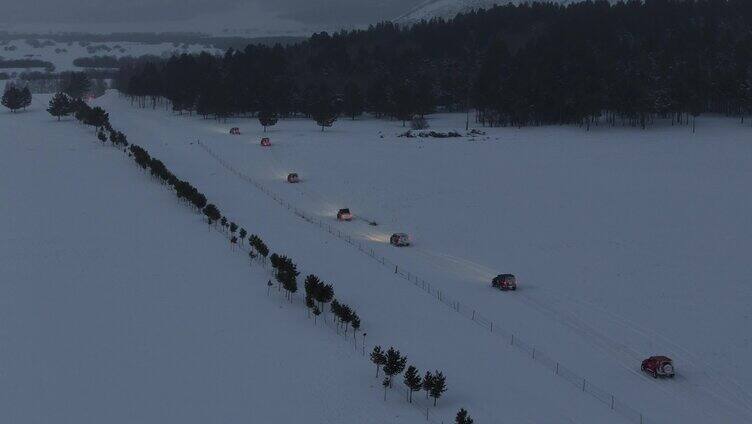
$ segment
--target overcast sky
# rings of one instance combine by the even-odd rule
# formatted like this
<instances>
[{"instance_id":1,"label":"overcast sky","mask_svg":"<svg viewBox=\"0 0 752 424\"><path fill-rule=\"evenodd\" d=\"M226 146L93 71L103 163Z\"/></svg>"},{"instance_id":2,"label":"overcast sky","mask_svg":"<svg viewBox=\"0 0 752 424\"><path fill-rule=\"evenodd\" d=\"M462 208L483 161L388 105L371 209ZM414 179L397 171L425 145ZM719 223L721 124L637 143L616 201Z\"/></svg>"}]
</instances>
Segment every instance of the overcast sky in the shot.
<instances>
[{"instance_id":1,"label":"overcast sky","mask_svg":"<svg viewBox=\"0 0 752 424\"><path fill-rule=\"evenodd\" d=\"M423 0L0 0L0 22L29 23L60 23L131 22L186 20L205 14L237 10L256 9L310 24L335 24L340 23L344 26L355 24L370 23L395 17Z\"/></svg>"}]
</instances>

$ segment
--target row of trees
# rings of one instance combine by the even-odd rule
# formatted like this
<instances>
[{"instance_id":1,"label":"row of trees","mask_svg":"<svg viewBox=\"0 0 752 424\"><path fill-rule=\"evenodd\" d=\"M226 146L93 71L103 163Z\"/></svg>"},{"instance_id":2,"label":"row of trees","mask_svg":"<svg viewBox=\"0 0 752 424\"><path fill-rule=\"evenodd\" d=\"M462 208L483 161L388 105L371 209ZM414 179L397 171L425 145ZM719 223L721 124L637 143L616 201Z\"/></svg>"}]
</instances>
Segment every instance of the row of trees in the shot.
<instances>
[{"instance_id":1,"label":"row of trees","mask_svg":"<svg viewBox=\"0 0 752 424\"><path fill-rule=\"evenodd\" d=\"M114 145L127 145L124 134L114 130L110 124L108 113L100 107L90 107L85 101L80 98L75 98L61 92L57 92L50 101L47 109L48 113L59 120L63 117L73 115L80 122L86 125L93 126L100 141L105 142L109 139Z\"/></svg>"},{"instance_id":2,"label":"row of trees","mask_svg":"<svg viewBox=\"0 0 752 424\"><path fill-rule=\"evenodd\" d=\"M11 82L6 84L1 102L3 106L11 110L12 114L31 105L32 98L32 94L27 86L20 87Z\"/></svg>"},{"instance_id":3,"label":"row of trees","mask_svg":"<svg viewBox=\"0 0 752 424\"><path fill-rule=\"evenodd\" d=\"M163 162L151 156L147 150L135 144L129 144L125 135L113 128L109 121L109 115L100 108L91 107L84 102L71 100L74 117L83 124L98 127L97 135L110 133L103 141L109 140L114 146L122 147L140 168L148 170L151 175L172 188L179 199L187 202L198 211L202 212L210 226L218 223L229 232L231 243L238 243L236 232L239 236L241 244L248 235L251 258L256 260L260 256L265 259L269 253L269 248L259 236L254 234L249 236L246 230L223 216L217 206L207 202L207 197L191 184L176 177ZM427 372L422 377L414 365L407 366L407 357L402 355L398 350L391 348L385 352L377 345L370 354L371 361L377 366L377 378L382 367L386 377L383 383L385 391L392 386L394 377L404 372L404 384L409 388L408 401L412 402L413 393L421 390L434 399L434 406L447 389L446 380L441 371ZM330 310L335 317L337 328L343 326L347 335L348 328L352 328L354 338L361 325L360 318L353 308L336 300L333 286L324 282L318 277L312 274L306 277L304 284L306 296L306 305L316 318L321 314L326 304L330 304ZM274 277L289 299L297 290L297 278L299 274L296 265L289 257L273 253L269 258L274 271ZM461 409L454 420L458 424L473 424L466 410ZM50 109L54 109L52 103L59 104L53 98ZM99 119L91 119L97 115Z\"/></svg>"},{"instance_id":4,"label":"row of trees","mask_svg":"<svg viewBox=\"0 0 752 424\"><path fill-rule=\"evenodd\" d=\"M149 171L151 175L172 188L179 199L187 202L197 210L202 212L210 226L218 223L227 230L232 244L243 243L247 234L246 230L222 215L218 207L212 203L208 203L207 197L190 183L175 176L163 162L151 156L147 150L135 144L129 145L124 134L113 129L109 121L109 115L100 107L92 107L79 100L71 100L65 93L60 93L51 100L51 114L58 109L57 105L68 102L77 120L86 125L96 126L98 135L109 132L109 139L115 146L128 146L128 154L140 168ZM344 326L346 333L348 327L352 327L354 338L361 325L360 318L353 308L334 299L334 290L332 285L323 283L316 275L310 275L305 279L306 305L316 317L322 313L324 304L331 303L331 310L337 321L338 326ZM297 280L299 273L296 264L289 257L273 253L269 258L274 271L274 278L285 292L288 299L292 300L292 295L298 291ZM252 234L248 239L252 249L248 252L252 260L260 256L264 259L269 255L269 249L265 243L258 235ZM104 142L108 138L98 137ZM319 303L314 305L314 300Z\"/></svg>"},{"instance_id":5,"label":"row of trees","mask_svg":"<svg viewBox=\"0 0 752 424\"><path fill-rule=\"evenodd\" d=\"M292 260L286 256L273 253L269 259L274 270L274 277L281 287L285 290L287 298L292 302L292 295L297 292L297 276L299 275L296 264Z\"/></svg>"},{"instance_id":6,"label":"row of trees","mask_svg":"<svg viewBox=\"0 0 752 424\"><path fill-rule=\"evenodd\" d=\"M276 113L281 117L302 115L315 118L324 127L340 114L354 119L364 112L404 121L437 110L455 111L475 108L479 122L489 125L589 124L600 120L645 126L658 117L672 117L680 123L702 112L716 112L742 117L752 112L752 3L746 0L652 0L611 3L600 0L564 5L537 3L500 6L459 15L451 20L435 19L407 27L385 22L366 29L317 34L297 45L266 47L252 44L241 51L229 50L220 58L208 54L176 56L166 60L148 60L122 67L115 82L118 89L137 100L167 98L175 111L222 117Z\"/></svg>"},{"instance_id":7,"label":"row of trees","mask_svg":"<svg viewBox=\"0 0 752 424\"><path fill-rule=\"evenodd\" d=\"M83 72L64 72L60 74L58 82L58 91L64 93L74 99L81 99L92 91L93 85L91 80L87 73ZM102 94L104 90L100 87L97 88L98 94ZM98 84L103 84L101 79L100 79Z\"/></svg>"},{"instance_id":8,"label":"row of trees","mask_svg":"<svg viewBox=\"0 0 752 424\"><path fill-rule=\"evenodd\" d=\"M407 357L402 355L399 350L391 346L385 353L380 346L375 346L370 355L370 359L376 366L376 377L382 368L385 375L382 384L385 390L392 387L392 382L394 377L404 372L403 381L408 390L408 401L412 403L412 394L423 389L426 393L426 398L431 397L434 399L434 407L438 400L447 389L446 380L442 372L436 370L433 374L428 370L422 378L416 366L411 365L406 368L407 361Z\"/></svg>"},{"instance_id":9,"label":"row of trees","mask_svg":"<svg viewBox=\"0 0 752 424\"><path fill-rule=\"evenodd\" d=\"M337 329L343 327L346 335L348 331L348 328L352 327L354 339L361 326L361 321L356 311L348 305L340 302L334 298L334 291L333 286L322 281L315 275L311 274L306 277L304 284L305 294L305 302L306 306L313 315L315 320L324 310L324 304L330 304L330 310L335 318Z\"/></svg>"}]
</instances>

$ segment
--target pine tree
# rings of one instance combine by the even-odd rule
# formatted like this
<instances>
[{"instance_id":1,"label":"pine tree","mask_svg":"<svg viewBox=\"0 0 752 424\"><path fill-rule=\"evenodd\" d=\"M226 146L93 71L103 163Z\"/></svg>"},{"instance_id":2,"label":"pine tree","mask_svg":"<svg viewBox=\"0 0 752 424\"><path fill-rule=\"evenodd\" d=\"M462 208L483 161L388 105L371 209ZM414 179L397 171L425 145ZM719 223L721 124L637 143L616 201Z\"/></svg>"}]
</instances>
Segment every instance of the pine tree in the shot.
<instances>
[{"instance_id":1,"label":"pine tree","mask_svg":"<svg viewBox=\"0 0 752 424\"><path fill-rule=\"evenodd\" d=\"M85 72L68 72L61 75L60 86L60 91L75 99L81 99L86 95L91 88L91 81Z\"/></svg>"},{"instance_id":2,"label":"pine tree","mask_svg":"<svg viewBox=\"0 0 752 424\"><path fill-rule=\"evenodd\" d=\"M474 420L469 416L468 411L463 408L461 408L458 412L455 419L455 424L473 424Z\"/></svg>"},{"instance_id":3,"label":"pine tree","mask_svg":"<svg viewBox=\"0 0 752 424\"><path fill-rule=\"evenodd\" d=\"M695 114L710 112L737 114L752 112L749 92L752 43L745 20L738 17L743 0L684 2L677 1L631 2L629 7L590 2L566 9L553 4L534 4L493 8L442 20L419 23L407 31L388 24L332 36L315 34L310 41L285 48L252 47L220 57L184 55L166 60L153 58L121 67L114 84L132 99L152 98L153 105L164 95L176 110L197 110L204 115L222 116L257 112L270 107L284 117L299 112L308 117L315 113L324 130L341 108L349 118L359 114L359 91L366 91L366 109L377 117L389 116L408 120L411 113L419 116L439 108L448 111L475 109L477 120L484 125L520 125L566 124L589 125L605 110L612 126L619 117L627 125L649 124L654 118L670 114L690 124ZM586 33L558 30L574 20L585 24L597 22L597 30ZM509 38L507 22L515 22L522 29L512 50L502 41ZM321 96L320 84L336 85L343 95L341 104L332 93ZM657 13L674 19L656 30L650 18ZM704 25L710 5L713 25ZM73 74L65 74L61 80L70 81Z\"/></svg>"},{"instance_id":4,"label":"pine tree","mask_svg":"<svg viewBox=\"0 0 752 424\"><path fill-rule=\"evenodd\" d=\"M434 406L436 406L438 398L440 398L447 389L446 384L445 378L440 371L436 371L432 379L430 391L430 396L434 398Z\"/></svg>"},{"instance_id":5,"label":"pine tree","mask_svg":"<svg viewBox=\"0 0 752 424\"><path fill-rule=\"evenodd\" d=\"M407 356L401 356L400 351L390 347L386 354L386 363L384 366L384 371L389 379L391 388L392 376L400 374L404 369L406 364Z\"/></svg>"},{"instance_id":6,"label":"pine tree","mask_svg":"<svg viewBox=\"0 0 752 424\"><path fill-rule=\"evenodd\" d=\"M269 255L269 249L259 236L254 234L249 237L249 242L254 249L262 256L265 258Z\"/></svg>"},{"instance_id":7,"label":"pine tree","mask_svg":"<svg viewBox=\"0 0 752 424\"><path fill-rule=\"evenodd\" d=\"M239 232L239 236L241 240L241 243L243 243L247 235L247 231L243 228L241 228Z\"/></svg>"},{"instance_id":8,"label":"pine tree","mask_svg":"<svg viewBox=\"0 0 752 424\"><path fill-rule=\"evenodd\" d=\"M220 212L217 207L213 204L208 204L203 210L204 215L207 217L208 224L210 225L220 219L221 216Z\"/></svg>"},{"instance_id":9,"label":"pine tree","mask_svg":"<svg viewBox=\"0 0 752 424\"><path fill-rule=\"evenodd\" d=\"M107 112L100 107L94 107L85 109L86 113L81 114L81 120L84 124L92 126L97 130L109 125L109 116Z\"/></svg>"},{"instance_id":10,"label":"pine tree","mask_svg":"<svg viewBox=\"0 0 752 424\"><path fill-rule=\"evenodd\" d=\"M343 110L344 114L354 120L358 116L362 114L364 109L365 104L364 97L358 85L352 81L350 81L344 86L343 105Z\"/></svg>"},{"instance_id":11,"label":"pine tree","mask_svg":"<svg viewBox=\"0 0 752 424\"><path fill-rule=\"evenodd\" d=\"M423 390L426 392L426 398L428 398L430 392L433 386L434 377L433 376L430 371L427 371L423 378L422 385Z\"/></svg>"},{"instance_id":12,"label":"pine tree","mask_svg":"<svg viewBox=\"0 0 752 424\"><path fill-rule=\"evenodd\" d=\"M1 103L13 113L22 108L23 102L21 90L17 88L14 84L10 83L6 85L3 95Z\"/></svg>"},{"instance_id":13,"label":"pine tree","mask_svg":"<svg viewBox=\"0 0 752 424\"><path fill-rule=\"evenodd\" d=\"M413 392L421 390L422 386L422 380L416 367L410 365L405 372L404 377L404 384L408 387L409 391L409 397L408 399L411 404L412 398Z\"/></svg>"},{"instance_id":14,"label":"pine tree","mask_svg":"<svg viewBox=\"0 0 752 424\"><path fill-rule=\"evenodd\" d=\"M387 359L380 346L375 346L371 354L370 355L370 359L376 366L377 371L376 376L378 378L380 367L386 364Z\"/></svg>"},{"instance_id":15,"label":"pine tree","mask_svg":"<svg viewBox=\"0 0 752 424\"><path fill-rule=\"evenodd\" d=\"M310 297L313 302L316 292L320 283L320 281L318 277L312 274L305 277L304 284L304 289L306 297Z\"/></svg>"},{"instance_id":16,"label":"pine tree","mask_svg":"<svg viewBox=\"0 0 752 424\"><path fill-rule=\"evenodd\" d=\"M337 331L339 327L339 320L341 313L341 306L339 302L335 299L331 302L330 309L331 313L338 319L336 320L337 326Z\"/></svg>"},{"instance_id":17,"label":"pine tree","mask_svg":"<svg viewBox=\"0 0 752 424\"><path fill-rule=\"evenodd\" d=\"M352 312L351 327L353 328L353 332L354 340L356 335L356 334L359 330L361 326L361 321L358 315L354 312Z\"/></svg>"},{"instance_id":18,"label":"pine tree","mask_svg":"<svg viewBox=\"0 0 752 424\"><path fill-rule=\"evenodd\" d=\"M47 110L52 116L57 117L58 121L60 121L62 117L70 115L72 113L71 102L70 98L66 94L59 92L49 101L49 106Z\"/></svg>"},{"instance_id":19,"label":"pine tree","mask_svg":"<svg viewBox=\"0 0 752 424\"><path fill-rule=\"evenodd\" d=\"M403 127L405 126L406 122L412 119L415 114L417 109L414 83L409 80L405 80L398 83L394 91L394 105L393 109L395 118L402 121Z\"/></svg>"},{"instance_id":20,"label":"pine tree","mask_svg":"<svg viewBox=\"0 0 752 424\"><path fill-rule=\"evenodd\" d=\"M263 108L259 113L258 118L260 123L263 127L265 133L268 126L274 126L278 122L278 118L277 113L272 110L268 108Z\"/></svg>"},{"instance_id":21,"label":"pine tree","mask_svg":"<svg viewBox=\"0 0 752 424\"><path fill-rule=\"evenodd\" d=\"M314 323L316 323L316 320L317 318L321 313L320 309L316 306L313 306L312 312L314 315Z\"/></svg>"},{"instance_id":22,"label":"pine tree","mask_svg":"<svg viewBox=\"0 0 752 424\"><path fill-rule=\"evenodd\" d=\"M29 106L31 105L32 99L32 95L30 90L28 86L24 86L24 87L21 91L20 97L21 95L20 104L21 108L25 109Z\"/></svg>"},{"instance_id":23,"label":"pine tree","mask_svg":"<svg viewBox=\"0 0 752 424\"><path fill-rule=\"evenodd\" d=\"M336 99L333 96L328 87L323 83L319 88L317 95L311 107L311 116L321 128L322 132L327 127L331 127L336 120L339 113Z\"/></svg>"},{"instance_id":24,"label":"pine tree","mask_svg":"<svg viewBox=\"0 0 752 424\"><path fill-rule=\"evenodd\" d=\"M347 305L343 304L341 308L339 317L345 329L345 334L347 334L348 328L352 320L353 316L353 312L351 308Z\"/></svg>"},{"instance_id":25,"label":"pine tree","mask_svg":"<svg viewBox=\"0 0 752 424\"><path fill-rule=\"evenodd\" d=\"M273 254L271 259L272 261L272 266L276 269L275 278L282 288L283 287L287 293L288 299L292 300L291 295L297 291L297 281L296 279L299 274L295 265L289 257Z\"/></svg>"},{"instance_id":26,"label":"pine tree","mask_svg":"<svg viewBox=\"0 0 752 424\"><path fill-rule=\"evenodd\" d=\"M323 309L323 305L330 302L334 299L334 290L332 284L325 284L321 282L315 287L317 287L313 293L314 299L319 302L320 305Z\"/></svg>"}]
</instances>

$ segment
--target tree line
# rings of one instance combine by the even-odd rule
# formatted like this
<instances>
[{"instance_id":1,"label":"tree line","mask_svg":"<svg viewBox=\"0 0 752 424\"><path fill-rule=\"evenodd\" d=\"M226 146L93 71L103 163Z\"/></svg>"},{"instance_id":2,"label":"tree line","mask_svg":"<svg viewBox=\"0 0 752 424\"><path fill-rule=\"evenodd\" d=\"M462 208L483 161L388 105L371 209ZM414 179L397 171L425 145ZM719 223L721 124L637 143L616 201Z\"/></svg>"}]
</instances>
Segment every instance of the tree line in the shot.
<instances>
[{"instance_id":1,"label":"tree line","mask_svg":"<svg viewBox=\"0 0 752 424\"><path fill-rule=\"evenodd\" d=\"M384 399L386 399L387 390L392 387L394 377L404 373L403 383L407 389L407 401L412 404L413 393L425 390L426 398L433 397L433 403L435 407L438 400L447 390L446 379L443 373L437 370L432 373L428 371L421 377L420 371L413 365L407 366L407 355L402 355L400 351L392 347L385 351L379 346L375 346L370 354L370 361L376 365L376 378L382 369L385 375L382 385L384 389ZM473 424L473 420L465 409L461 408L456 415L455 424Z\"/></svg>"},{"instance_id":2,"label":"tree line","mask_svg":"<svg viewBox=\"0 0 752 424\"><path fill-rule=\"evenodd\" d=\"M392 387L394 377L403 374L403 383L407 389L407 402L412 403L414 392L424 391L427 398L432 397L434 406L447 390L446 378L442 372L437 370L433 372L427 371L422 377L418 368L413 365L407 366L407 357L398 350L392 347L385 351L377 344L370 354L370 360L376 367L376 379L382 369L385 375L382 385L384 389L384 398L386 399L387 390ZM473 420L466 409L462 408L455 415L455 424L473 424Z\"/></svg>"},{"instance_id":3,"label":"tree line","mask_svg":"<svg viewBox=\"0 0 752 424\"><path fill-rule=\"evenodd\" d=\"M385 390L392 387L392 383L394 376L402 374L405 371L403 382L408 389L408 401L412 403L412 396L413 392L422 390L426 391L426 398L431 397L434 399L434 406L447 389L446 384L446 380L442 372L436 371L432 374L429 370L422 378L416 366L410 365L405 372L407 361L407 357L401 354L400 351L391 346L386 352L379 346L375 346L370 355L370 361L376 365L376 376L378 379L379 371L383 369L385 376L382 385Z\"/></svg>"},{"instance_id":4,"label":"tree line","mask_svg":"<svg viewBox=\"0 0 752 424\"><path fill-rule=\"evenodd\" d=\"M248 45L244 50L228 50L222 57L205 54L174 56L165 60L148 60L121 67L115 87L144 106L161 98L167 99L176 112L218 117L245 116L273 113L283 117L302 115L330 125L338 115L354 119L362 113L404 121L435 111L476 110L476 120L485 125L518 125L616 123L645 126L658 117L670 117L681 123L705 111L743 117L752 113L752 2L744 0L631 0L612 4L603 0L564 5L537 3L498 6L459 15L449 20L435 19L404 27L386 21L366 29L315 34L304 42L285 46Z\"/></svg>"}]
</instances>

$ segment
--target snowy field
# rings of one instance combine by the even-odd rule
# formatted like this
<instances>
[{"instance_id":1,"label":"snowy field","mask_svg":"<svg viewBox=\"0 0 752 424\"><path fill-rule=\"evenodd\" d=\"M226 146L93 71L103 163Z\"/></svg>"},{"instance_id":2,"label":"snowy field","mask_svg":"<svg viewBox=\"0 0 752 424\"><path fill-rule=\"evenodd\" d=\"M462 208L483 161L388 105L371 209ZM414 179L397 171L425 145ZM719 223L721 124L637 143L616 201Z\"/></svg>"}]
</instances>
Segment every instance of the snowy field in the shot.
<instances>
[{"instance_id":1,"label":"snowy field","mask_svg":"<svg viewBox=\"0 0 752 424\"><path fill-rule=\"evenodd\" d=\"M200 216L189 210L118 151L95 142L92 132L70 121L56 122L43 111L47 99L39 95L28 113L0 113L3 132L0 169L3 241L0 256L4 277L0 289L3 346L0 355L2 421L22 423L77 422L140 423L271 422L381 423L424 422L423 412L409 406L395 389L385 401L372 365L345 339L307 318L301 303L289 304L276 295L266 297L267 274L252 268L217 233L208 231ZM273 249L300 257L302 273L314 272L335 284L337 295L358 309L370 342L400 347L418 367L445 370L450 390L430 412L433 422L448 422L459 407L468 407L481 422L620 422L613 414L505 346L488 339L476 326L382 270L344 244L330 241L303 222L279 212L271 201L236 184L202 156L205 167L164 159L187 179L204 173L209 179L198 184L213 200L234 209L248 230L260 232ZM104 100L126 112L126 106L111 96Z\"/></svg>"},{"instance_id":2,"label":"snowy field","mask_svg":"<svg viewBox=\"0 0 752 424\"><path fill-rule=\"evenodd\" d=\"M524 129L486 129L487 135L444 140L399 138L401 123L376 120L340 121L323 133L309 120L283 120L267 133L274 145L266 150L257 144L262 131L256 120L215 121L132 107L128 101L111 92L96 102L107 109L113 124L214 200L226 215L261 235L275 251L293 256L304 275L312 272L335 284L338 296L358 309L370 344L395 345L420 369L443 369L450 389L431 415L448 423L458 408L467 407L478 423L616 423L628 421L524 355L338 239L293 215L218 163L195 143L199 139L237 170L256 179L294 205L414 273L645 414L646 423L748 422L752 420L752 368L745 362L752 354L749 274L752 205L746 189L752 168L751 129L725 118L700 118L697 133L662 122L650 129L545 127ZM5 153L0 156L4 222L1 261L12 277L2 285L2 377L6 381L0 403L10 421L205 422L211 417L234 423L262 417L274 422L422 422L422 416L392 392L385 404L372 366L342 339L307 319L303 307L266 296L265 274L252 269L194 214L112 148L97 146L90 131L70 122L57 123L45 114L41 95L32 111L16 116L0 113ZM654 353L673 356L679 372L674 380L655 380L639 373L639 360ZM491 276L505 271L517 274L519 291L501 293L488 287ZM429 118L433 130L464 130L464 115L440 115ZM389 234L409 232L415 245L400 249L387 245ZM339 224L333 216L340 207L350 207L357 220ZM301 174L300 185L284 183L288 171ZM241 127L242 136L227 135L231 126Z\"/></svg>"},{"instance_id":3,"label":"snowy field","mask_svg":"<svg viewBox=\"0 0 752 424\"><path fill-rule=\"evenodd\" d=\"M254 188L221 168L192 143L199 138L239 170L258 179L300 209L332 222L396 263L400 263L450 295L477 310L659 421L686 414L687 422L725 418L731 421L750 418L752 368L745 362L752 352L749 307L752 291L746 283L751 270L746 253L751 248L750 201L747 195L752 147L748 141L751 129L727 118L701 118L695 135L687 128L661 123L647 131L628 128L597 128L590 132L568 127L488 130L486 136L453 140L407 139L394 137L404 130L398 122L341 120L323 134L308 120L282 121L268 133L275 145L269 150L257 146L261 130L255 120L239 120L225 123L171 115L167 111L135 110L124 100L112 95L102 100L116 123L138 142L191 175L191 180L218 194L229 213L242 217L258 195ZM673 355L682 374L674 381L654 381L638 372L640 359L658 352ZM522 283L518 293L498 293L488 287L489 278L500 272L514 272ZM431 123L436 130L463 130L464 115L433 116ZM375 228L361 220L339 225L333 217L339 207L349 207L358 216L381 223ZM411 233L415 246L396 250L385 243L389 234L400 231ZM306 255L312 248L296 242L289 246L294 257ZM304 182L296 186L283 182L287 172L299 172ZM229 127L239 125L244 136L227 135Z\"/></svg>"},{"instance_id":4,"label":"snowy field","mask_svg":"<svg viewBox=\"0 0 752 424\"><path fill-rule=\"evenodd\" d=\"M41 44L35 47L22 39L11 40L4 44L0 44L0 58L7 60L30 59L41 60L52 63L55 67L55 72L72 71L80 71L84 69L74 65L74 60L78 58L100 56L111 56L119 58L128 56L135 57L146 55L152 55L162 57L168 57L174 54L193 54L206 51L212 54L221 54L220 50L208 46L196 44L170 43L107 42L58 42L43 38L38 40ZM0 70L9 73L19 73L30 70L39 71L44 71L44 68L16 68Z\"/></svg>"},{"instance_id":5,"label":"snowy field","mask_svg":"<svg viewBox=\"0 0 752 424\"><path fill-rule=\"evenodd\" d=\"M99 34L122 33L151 33L180 32L201 33L216 36L268 37L285 36L309 36L313 33L326 30L332 32L349 26L341 22L326 25L318 23L306 23L284 16L254 2L236 2L232 5L225 1L223 7L213 7L208 11L177 13L181 16L189 15L193 17L181 18L172 16L171 18L141 17L135 21L120 20L111 22L95 19L83 20L79 19L65 22L0 22L0 31L7 31L13 33L33 33L42 34L50 32L69 33L95 33Z\"/></svg>"}]
</instances>

